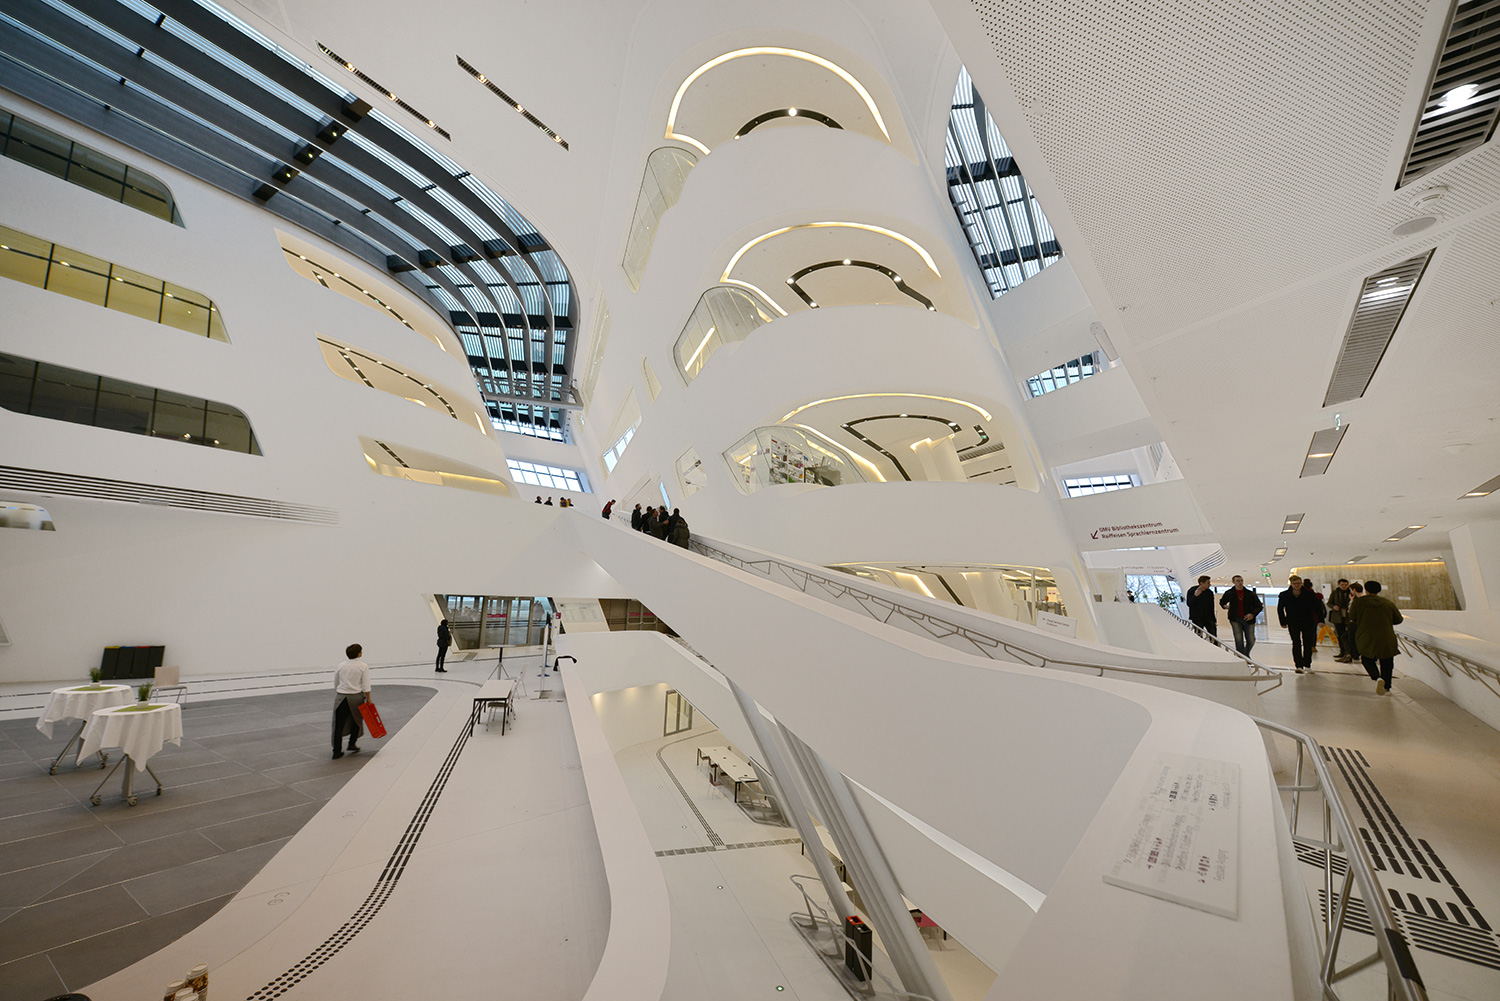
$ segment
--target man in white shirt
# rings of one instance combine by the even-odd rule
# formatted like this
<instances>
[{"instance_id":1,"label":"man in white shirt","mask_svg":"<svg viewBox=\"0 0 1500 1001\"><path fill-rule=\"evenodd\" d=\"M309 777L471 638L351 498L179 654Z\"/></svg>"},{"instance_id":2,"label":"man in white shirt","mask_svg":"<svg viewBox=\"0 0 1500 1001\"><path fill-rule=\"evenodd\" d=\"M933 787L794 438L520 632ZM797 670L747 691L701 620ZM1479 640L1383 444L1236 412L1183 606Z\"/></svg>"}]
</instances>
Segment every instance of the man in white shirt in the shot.
<instances>
[{"instance_id":1,"label":"man in white shirt","mask_svg":"<svg viewBox=\"0 0 1500 1001\"><path fill-rule=\"evenodd\" d=\"M358 707L369 700L371 688L369 668L361 658L363 647L359 644L351 644L346 649L347 660L339 665L335 673L335 684L336 700L333 721L333 759L344 757L344 752L341 748L342 735L347 727L349 731L348 752L355 753L361 750L356 741L363 733L362 718Z\"/></svg>"}]
</instances>

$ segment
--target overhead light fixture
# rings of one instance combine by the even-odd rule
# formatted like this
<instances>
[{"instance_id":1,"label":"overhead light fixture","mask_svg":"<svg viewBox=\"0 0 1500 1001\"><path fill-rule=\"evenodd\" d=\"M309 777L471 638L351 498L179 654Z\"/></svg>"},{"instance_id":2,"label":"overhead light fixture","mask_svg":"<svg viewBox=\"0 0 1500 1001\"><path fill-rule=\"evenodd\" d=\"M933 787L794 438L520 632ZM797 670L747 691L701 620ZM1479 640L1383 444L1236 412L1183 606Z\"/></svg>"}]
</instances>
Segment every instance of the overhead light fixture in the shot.
<instances>
[{"instance_id":1,"label":"overhead light fixture","mask_svg":"<svg viewBox=\"0 0 1500 1001\"><path fill-rule=\"evenodd\" d=\"M1352 425L1344 424L1338 427L1322 429L1315 432L1310 443L1302 469L1299 476L1303 478L1325 474L1344 436Z\"/></svg>"},{"instance_id":2,"label":"overhead light fixture","mask_svg":"<svg viewBox=\"0 0 1500 1001\"><path fill-rule=\"evenodd\" d=\"M789 117L794 117L798 115L798 109L794 108L789 108L787 113Z\"/></svg>"},{"instance_id":3,"label":"overhead light fixture","mask_svg":"<svg viewBox=\"0 0 1500 1001\"><path fill-rule=\"evenodd\" d=\"M1452 6L1429 78L1424 101L1397 182L1398 188L1486 143L1494 132L1500 112L1500 68L1493 58L1496 45L1500 42L1500 22L1487 0L1458 0Z\"/></svg>"},{"instance_id":4,"label":"overhead light fixture","mask_svg":"<svg viewBox=\"0 0 1500 1001\"><path fill-rule=\"evenodd\" d=\"M1472 490L1466 493L1459 498L1459 500L1487 496L1500 489L1500 476L1497 476L1477 486Z\"/></svg>"},{"instance_id":5,"label":"overhead light fixture","mask_svg":"<svg viewBox=\"0 0 1500 1001\"><path fill-rule=\"evenodd\" d=\"M1360 562L1366 558L1365 554L1352 558L1346 562L1349 564L1354 564Z\"/></svg>"},{"instance_id":6,"label":"overhead light fixture","mask_svg":"<svg viewBox=\"0 0 1500 1001\"><path fill-rule=\"evenodd\" d=\"M1327 407L1357 399L1364 395L1386 351L1434 252L1429 250L1422 254L1409 258L1365 278L1355 307L1348 322L1343 343L1331 375L1322 406Z\"/></svg>"},{"instance_id":7,"label":"overhead light fixture","mask_svg":"<svg viewBox=\"0 0 1500 1001\"><path fill-rule=\"evenodd\" d=\"M1387 538L1383 541L1390 542L1400 541L1411 535L1425 527L1425 525L1416 525L1412 526L1407 526L1390 537Z\"/></svg>"},{"instance_id":8,"label":"overhead light fixture","mask_svg":"<svg viewBox=\"0 0 1500 1001\"><path fill-rule=\"evenodd\" d=\"M1306 513L1287 514L1282 529L1282 534L1290 534L1297 531Z\"/></svg>"}]
</instances>

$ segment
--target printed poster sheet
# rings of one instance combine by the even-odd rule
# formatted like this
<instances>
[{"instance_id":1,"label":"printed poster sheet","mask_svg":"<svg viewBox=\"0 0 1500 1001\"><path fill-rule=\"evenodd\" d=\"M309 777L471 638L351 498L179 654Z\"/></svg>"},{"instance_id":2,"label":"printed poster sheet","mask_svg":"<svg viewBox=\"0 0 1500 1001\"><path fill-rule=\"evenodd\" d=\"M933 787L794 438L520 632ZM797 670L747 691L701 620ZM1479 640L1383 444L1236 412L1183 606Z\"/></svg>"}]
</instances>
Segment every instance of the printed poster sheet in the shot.
<instances>
[{"instance_id":1,"label":"printed poster sheet","mask_svg":"<svg viewBox=\"0 0 1500 1001\"><path fill-rule=\"evenodd\" d=\"M1239 819L1239 766L1235 763L1163 752L1157 755L1141 795L1135 818L1121 839L1112 867L1102 876L1107 883L1233 919L1238 913Z\"/></svg>"}]
</instances>

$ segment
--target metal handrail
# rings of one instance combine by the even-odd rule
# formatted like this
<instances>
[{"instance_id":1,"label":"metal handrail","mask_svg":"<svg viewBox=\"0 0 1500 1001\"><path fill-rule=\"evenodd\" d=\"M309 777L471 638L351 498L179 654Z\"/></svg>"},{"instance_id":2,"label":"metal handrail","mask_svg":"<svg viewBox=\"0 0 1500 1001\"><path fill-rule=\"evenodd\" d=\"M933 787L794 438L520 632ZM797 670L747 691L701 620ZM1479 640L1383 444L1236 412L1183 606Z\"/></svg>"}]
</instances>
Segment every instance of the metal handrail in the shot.
<instances>
[{"instance_id":1,"label":"metal handrail","mask_svg":"<svg viewBox=\"0 0 1500 1001\"><path fill-rule=\"evenodd\" d=\"M1403 652L1410 656L1419 653L1434 664L1445 676L1452 676L1451 668L1455 668L1466 677L1479 683L1493 694L1500 696L1500 669L1474 661L1469 658L1398 631L1395 636Z\"/></svg>"},{"instance_id":2,"label":"metal handrail","mask_svg":"<svg viewBox=\"0 0 1500 1001\"><path fill-rule=\"evenodd\" d=\"M1182 617L1174 611L1166 610L1176 621L1190 629L1195 634L1249 665L1251 668L1277 675L1277 683L1260 694L1264 694L1277 688L1283 682L1282 676L1285 672L1254 660L1247 655L1228 646L1214 634L1209 632L1198 624Z\"/></svg>"},{"instance_id":3,"label":"metal handrail","mask_svg":"<svg viewBox=\"0 0 1500 1001\"><path fill-rule=\"evenodd\" d=\"M819 878L805 874L791 874L789 878L801 893L807 908L808 923L805 927L809 932L821 925L826 926L833 934L833 940L836 944L844 941L844 931L841 924L833 921L826 910L814 902L801 881ZM930 995L908 992L898 987L886 976L874 968L873 962L865 959L859 950L855 948L854 952L867 973L866 982L877 976L893 996L918 1001L936 1001ZM824 953L825 958L836 961L843 961L843 956ZM794 911L790 917L794 926L803 927L798 925L799 912ZM809 937L807 942L817 951L821 951ZM818 910L818 915L813 914L814 909ZM876 996L872 990L870 996Z\"/></svg>"},{"instance_id":4,"label":"metal handrail","mask_svg":"<svg viewBox=\"0 0 1500 1001\"><path fill-rule=\"evenodd\" d=\"M1307 734L1267 720L1251 717L1260 729L1288 737L1297 742L1298 755L1292 784L1278 786L1279 791L1291 794L1292 805L1289 824L1291 838L1323 856L1323 889L1326 905L1322 910L1324 932L1320 961L1320 983L1324 997L1338 1001L1335 983L1382 960L1386 968L1388 995L1394 1001L1425 1001L1428 997L1405 936L1397 923L1376 876L1364 841L1360 838L1338 793L1318 742ZM1352 885L1356 882L1376 943L1376 951L1338 969L1338 952L1347 928ZM1323 802L1321 838L1311 838L1298 833L1303 793L1322 792ZM1344 859L1342 879L1335 892L1334 854ZM1310 763L1316 783L1304 783L1304 759Z\"/></svg>"},{"instance_id":5,"label":"metal handrail","mask_svg":"<svg viewBox=\"0 0 1500 1001\"><path fill-rule=\"evenodd\" d=\"M1106 673L1140 675L1175 680L1257 683L1274 679L1277 683L1264 691L1271 691L1282 682L1281 673L1252 663L1252 673L1248 675L1189 674L1168 671L1073 661L1051 657L903 604L883 595L878 595L851 586L845 582L772 558L744 560L695 538L690 541L689 549L706 557L771 579L771 568L779 568L805 594L807 583L814 581L833 591L846 593L858 599L865 599L889 613L900 612L911 621L931 623L942 631L934 637L959 636L971 643L976 651L992 659L998 659L992 651L1003 651L1022 664L1038 668L1078 668L1097 672L1101 678ZM861 607L873 618L886 622L868 607L860 602Z\"/></svg>"}]
</instances>

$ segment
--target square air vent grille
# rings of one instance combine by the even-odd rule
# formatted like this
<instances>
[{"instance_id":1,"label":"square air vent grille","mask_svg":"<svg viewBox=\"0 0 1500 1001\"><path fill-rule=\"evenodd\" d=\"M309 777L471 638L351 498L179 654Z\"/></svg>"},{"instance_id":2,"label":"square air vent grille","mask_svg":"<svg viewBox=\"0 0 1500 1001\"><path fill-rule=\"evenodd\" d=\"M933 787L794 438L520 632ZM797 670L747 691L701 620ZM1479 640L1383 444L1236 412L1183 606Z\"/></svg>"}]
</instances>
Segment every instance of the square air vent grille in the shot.
<instances>
[{"instance_id":1,"label":"square air vent grille","mask_svg":"<svg viewBox=\"0 0 1500 1001\"><path fill-rule=\"evenodd\" d=\"M1366 278L1363 283L1322 406L1327 407L1360 398L1366 390L1408 306L1433 252L1429 251L1391 266Z\"/></svg>"},{"instance_id":2,"label":"square air vent grille","mask_svg":"<svg viewBox=\"0 0 1500 1001\"><path fill-rule=\"evenodd\" d=\"M1433 69L1421 115L1418 119L1397 188L1485 143L1493 133L1500 114L1500 32L1500 7L1491 0L1458 0Z\"/></svg>"},{"instance_id":3,"label":"square air vent grille","mask_svg":"<svg viewBox=\"0 0 1500 1001\"><path fill-rule=\"evenodd\" d=\"M1342 438L1351 425L1345 424L1339 427L1320 430L1314 433L1299 478L1320 475L1325 473L1341 442Z\"/></svg>"}]
</instances>

